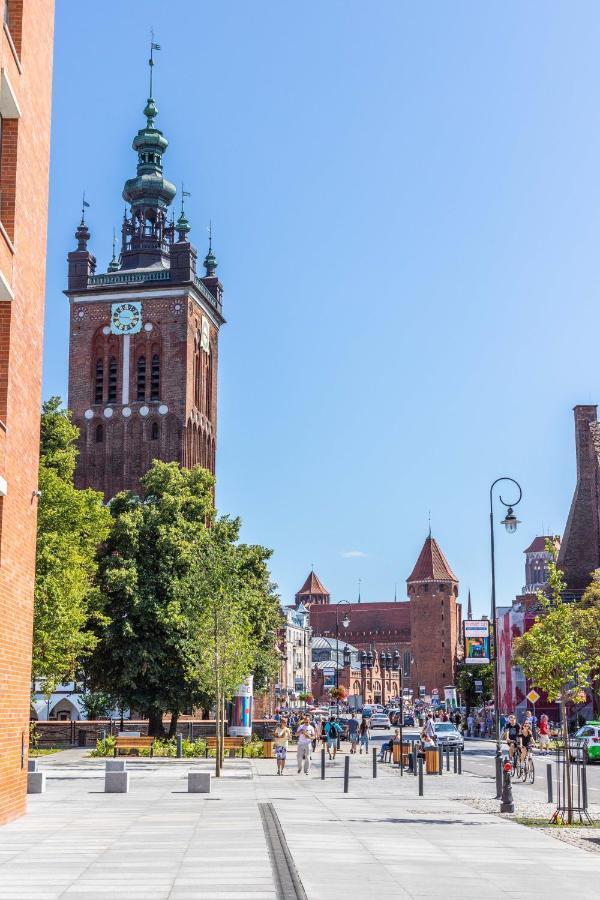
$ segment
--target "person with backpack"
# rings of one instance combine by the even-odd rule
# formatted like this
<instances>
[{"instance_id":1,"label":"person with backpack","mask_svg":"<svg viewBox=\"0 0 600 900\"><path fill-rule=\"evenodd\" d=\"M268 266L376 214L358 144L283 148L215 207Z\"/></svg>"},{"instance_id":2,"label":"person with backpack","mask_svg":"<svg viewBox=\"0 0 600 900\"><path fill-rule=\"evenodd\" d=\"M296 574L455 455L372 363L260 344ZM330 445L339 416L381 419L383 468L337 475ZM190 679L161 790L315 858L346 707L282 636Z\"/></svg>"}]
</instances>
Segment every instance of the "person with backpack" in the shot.
<instances>
[{"instance_id":1,"label":"person with backpack","mask_svg":"<svg viewBox=\"0 0 600 900\"><path fill-rule=\"evenodd\" d=\"M350 720L348 722L348 737L351 744L350 753L355 755L357 745L359 741L359 724L356 718L356 713L352 712Z\"/></svg>"},{"instance_id":2,"label":"person with backpack","mask_svg":"<svg viewBox=\"0 0 600 900\"><path fill-rule=\"evenodd\" d=\"M327 750L329 758L335 760L337 749L338 737L342 729L336 721L334 716L331 716L330 720L326 724L324 730L327 740Z\"/></svg>"}]
</instances>

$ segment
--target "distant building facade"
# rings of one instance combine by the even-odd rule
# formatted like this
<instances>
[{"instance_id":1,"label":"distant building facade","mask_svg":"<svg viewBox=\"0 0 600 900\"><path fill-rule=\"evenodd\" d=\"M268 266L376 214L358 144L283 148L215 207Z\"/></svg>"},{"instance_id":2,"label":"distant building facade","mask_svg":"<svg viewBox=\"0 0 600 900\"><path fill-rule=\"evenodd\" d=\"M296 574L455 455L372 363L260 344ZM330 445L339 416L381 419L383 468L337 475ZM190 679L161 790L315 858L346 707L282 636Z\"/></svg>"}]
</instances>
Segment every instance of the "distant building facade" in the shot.
<instances>
[{"instance_id":1,"label":"distant building facade","mask_svg":"<svg viewBox=\"0 0 600 900\"><path fill-rule=\"evenodd\" d=\"M312 692L316 703L329 704L331 688L338 686L345 688L350 709L355 709L365 704L377 703L384 704L399 701L401 688L400 660L399 651L395 661L389 652L382 651L378 653L362 651L346 642L319 636L313 636L312 643Z\"/></svg>"},{"instance_id":2,"label":"distant building facade","mask_svg":"<svg viewBox=\"0 0 600 900\"><path fill-rule=\"evenodd\" d=\"M0 5L4 25L0 39L0 681L0 824L25 813L29 730L38 476L49 166L54 0L4 0Z\"/></svg>"},{"instance_id":3,"label":"distant building facade","mask_svg":"<svg viewBox=\"0 0 600 900\"><path fill-rule=\"evenodd\" d=\"M280 667L279 678L276 687L276 695L280 702L284 702L290 705L300 705L299 694L311 692L311 632L309 612L301 603L297 606L288 606L283 609L285 620L279 634Z\"/></svg>"},{"instance_id":4,"label":"distant building facade","mask_svg":"<svg viewBox=\"0 0 600 900\"><path fill-rule=\"evenodd\" d=\"M361 650L370 650L379 657L381 651L399 654L404 675L404 684L415 696L419 694L444 696L444 688L453 684L458 660L461 654L461 605L458 601L459 584L436 540L430 535L426 539L413 570L407 580L408 600L400 602L388 601L344 604L340 606L330 602L330 594L313 572L295 597L305 605L307 596L314 598L310 606L312 633L321 637L335 638L337 612L340 639ZM342 626L342 619L347 614L350 621L347 629Z\"/></svg>"}]
</instances>

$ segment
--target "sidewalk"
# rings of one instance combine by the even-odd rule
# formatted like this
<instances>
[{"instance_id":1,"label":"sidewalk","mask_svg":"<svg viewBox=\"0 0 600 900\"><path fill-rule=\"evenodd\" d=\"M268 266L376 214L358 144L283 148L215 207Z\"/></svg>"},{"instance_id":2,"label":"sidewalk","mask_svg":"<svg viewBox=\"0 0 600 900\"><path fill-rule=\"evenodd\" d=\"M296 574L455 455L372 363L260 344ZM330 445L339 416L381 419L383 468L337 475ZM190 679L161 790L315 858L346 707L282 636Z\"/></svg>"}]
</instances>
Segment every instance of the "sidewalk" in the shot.
<instances>
[{"instance_id":1,"label":"sidewalk","mask_svg":"<svg viewBox=\"0 0 600 900\"><path fill-rule=\"evenodd\" d=\"M308 900L345 900L368 885L369 895L408 898L479 898L516 898L526 900L563 892L582 900L597 898L600 856L568 845L546 835L476 808L473 801L490 796L491 780L471 775L425 777L425 797L417 797L418 779L387 766L379 767L377 780L371 777L371 758L352 756L349 794L343 794L344 753L335 763L327 763L325 780L321 782L319 765L314 765L309 776L296 774L295 752L291 751L285 777L277 777L275 760L225 760L226 777L214 783L212 795L187 795L185 778L189 768L205 767L192 760L142 760L130 762L131 792L126 795L103 794L102 760L82 759L78 750L39 760L49 779L45 795L30 796L28 816L0 829L0 897L15 900L100 900L183 900L189 898L218 898L222 900L275 900L277 892L272 863L273 855L263 829L260 804L273 804Z\"/></svg>"}]
</instances>

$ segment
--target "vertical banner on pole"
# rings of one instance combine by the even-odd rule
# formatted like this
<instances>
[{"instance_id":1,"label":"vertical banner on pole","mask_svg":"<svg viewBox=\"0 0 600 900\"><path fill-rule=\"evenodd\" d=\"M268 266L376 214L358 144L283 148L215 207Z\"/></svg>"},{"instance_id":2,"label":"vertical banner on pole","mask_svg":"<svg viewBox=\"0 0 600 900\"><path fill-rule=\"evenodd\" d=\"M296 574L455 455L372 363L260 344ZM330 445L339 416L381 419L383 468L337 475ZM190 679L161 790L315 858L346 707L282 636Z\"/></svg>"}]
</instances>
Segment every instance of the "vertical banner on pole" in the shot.
<instances>
[{"instance_id":1,"label":"vertical banner on pole","mask_svg":"<svg viewBox=\"0 0 600 900\"><path fill-rule=\"evenodd\" d=\"M229 727L228 732L230 736L239 737L250 737L252 733L253 701L253 675L249 675L239 687L235 691L233 696L232 705L231 725Z\"/></svg>"}]
</instances>

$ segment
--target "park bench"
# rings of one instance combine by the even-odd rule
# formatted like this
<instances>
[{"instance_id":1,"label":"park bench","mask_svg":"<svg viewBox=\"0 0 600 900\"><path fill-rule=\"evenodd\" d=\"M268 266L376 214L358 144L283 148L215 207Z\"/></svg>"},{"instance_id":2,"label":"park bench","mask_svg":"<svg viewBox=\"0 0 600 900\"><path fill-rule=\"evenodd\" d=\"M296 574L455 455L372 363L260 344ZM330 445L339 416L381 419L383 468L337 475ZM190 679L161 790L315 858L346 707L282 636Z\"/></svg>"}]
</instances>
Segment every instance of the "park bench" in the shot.
<instances>
[{"instance_id":1,"label":"park bench","mask_svg":"<svg viewBox=\"0 0 600 900\"><path fill-rule=\"evenodd\" d=\"M133 749L137 750L141 749L149 748L151 758L153 755L154 738L150 736L140 736L128 737L121 735L116 737L115 741L114 756L117 757L120 750L129 750Z\"/></svg>"},{"instance_id":2,"label":"park bench","mask_svg":"<svg viewBox=\"0 0 600 900\"><path fill-rule=\"evenodd\" d=\"M244 750L245 742L243 737L223 737L223 747L224 751L242 749L242 758L244 755ZM217 737L207 737L206 742L205 757L208 757L208 750L216 750L217 742Z\"/></svg>"}]
</instances>

